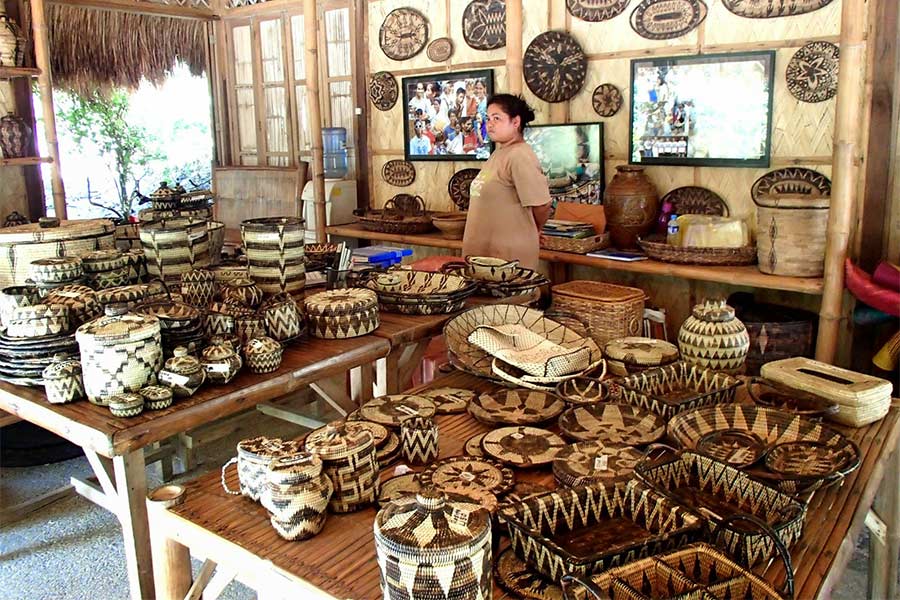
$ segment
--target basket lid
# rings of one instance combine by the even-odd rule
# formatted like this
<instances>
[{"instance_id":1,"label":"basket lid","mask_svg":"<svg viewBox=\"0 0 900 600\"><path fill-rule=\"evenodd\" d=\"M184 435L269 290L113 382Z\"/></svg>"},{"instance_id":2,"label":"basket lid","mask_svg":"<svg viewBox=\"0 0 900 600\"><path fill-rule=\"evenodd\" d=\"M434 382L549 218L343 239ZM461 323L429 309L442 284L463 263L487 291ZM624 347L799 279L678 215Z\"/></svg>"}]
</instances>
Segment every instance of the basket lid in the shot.
<instances>
[{"instance_id":1,"label":"basket lid","mask_svg":"<svg viewBox=\"0 0 900 600\"><path fill-rule=\"evenodd\" d=\"M144 397L139 394L131 393L122 393L110 397L108 404L111 409L122 410L128 410L144 406Z\"/></svg>"},{"instance_id":2,"label":"basket lid","mask_svg":"<svg viewBox=\"0 0 900 600\"><path fill-rule=\"evenodd\" d=\"M173 352L173 357L168 359L165 363L164 370L180 375L189 375L198 372L202 367L198 359L188 354L188 349L183 346L177 346Z\"/></svg>"},{"instance_id":3,"label":"basket lid","mask_svg":"<svg viewBox=\"0 0 900 600\"><path fill-rule=\"evenodd\" d=\"M258 355L264 355L274 353L279 353L283 350L281 344L275 340L267 336L262 336L251 339L247 342L244 347L245 356Z\"/></svg>"},{"instance_id":4,"label":"basket lid","mask_svg":"<svg viewBox=\"0 0 900 600\"><path fill-rule=\"evenodd\" d=\"M728 305L724 299L708 299L694 306L692 310L693 317L706 322L727 322L735 319L735 309Z\"/></svg>"},{"instance_id":5,"label":"basket lid","mask_svg":"<svg viewBox=\"0 0 900 600\"><path fill-rule=\"evenodd\" d=\"M147 401L152 402L171 400L173 396L173 392L171 388L160 385L149 385L140 389L138 393Z\"/></svg>"},{"instance_id":6,"label":"basket lid","mask_svg":"<svg viewBox=\"0 0 900 600\"><path fill-rule=\"evenodd\" d=\"M110 249L105 249L95 250L81 255L81 261L84 263L107 261L124 258L124 253L117 249L112 248Z\"/></svg>"},{"instance_id":7,"label":"basket lid","mask_svg":"<svg viewBox=\"0 0 900 600\"><path fill-rule=\"evenodd\" d=\"M143 340L160 334L160 321L154 316L129 313L121 315L100 317L79 327L76 332L76 338L79 344L89 343L96 343L102 345L114 345Z\"/></svg>"},{"instance_id":8,"label":"basket lid","mask_svg":"<svg viewBox=\"0 0 900 600\"><path fill-rule=\"evenodd\" d=\"M621 338L609 341L604 348L604 352L609 359L618 360L628 364L647 366L654 366L666 364L677 359L679 355L678 349L674 344L661 340L637 336Z\"/></svg>"},{"instance_id":9,"label":"basket lid","mask_svg":"<svg viewBox=\"0 0 900 600\"><path fill-rule=\"evenodd\" d=\"M641 289L595 281L585 280L576 280L553 286L552 293L569 297L598 302L620 302L641 299L645 298L645 293Z\"/></svg>"},{"instance_id":10,"label":"basket lid","mask_svg":"<svg viewBox=\"0 0 900 600\"><path fill-rule=\"evenodd\" d=\"M201 356L203 362L213 362L226 360L236 355L237 352L234 346L228 342L212 344L203 349Z\"/></svg>"},{"instance_id":11,"label":"basket lid","mask_svg":"<svg viewBox=\"0 0 900 600\"><path fill-rule=\"evenodd\" d=\"M294 455L275 457L268 466L268 477L270 482L278 484L283 483L297 484L317 478L321 473L323 464L320 458L313 453L306 451L301 451Z\"/></svg>"},{"instance_id":12,"label":"basket lid","mask_svg":"<svg viewBox=\"0 0 900 600\"><path fill-rule=\"evenodd\" d=\"M58 353L53 356L53 362L49 365L45 367L42 373L43 380L50 380L67 379L81 374L82 370L80 361L76 358L73 358L64 353Z\"/></svg>"},{"instance_id":13,"label":"basket lid","mask_svg":"<svg viewBox=\"0 0 900 600\"><path fill-rule=\"evenodd\" d=\"M37 223L26 224L0 229L0 245L28 243L42 243L99 236L105 234L114 234L115 226L112 221L105 219L92 219L90 220L71 220L61 221L59 227L43 228Z\"/></svg>"},{"instance_id":14,"label":"basket lid","mask_svg":"<svg viewBox=\"0 0 900 600\"><path fill-rule=\"evenodd\" d=\"M377 306L377 294L371 290L360 288L346 288L348 289L333 290L316 293L305 299L304 303L307 314L317 316L333 316L358 313Z\"/></svg>"},{"instance_id":15,"label":"basket lid","mask_svg":"<svg viewBox=\"0 0 900 600\"><path fill-rule=\"evenodd\" d=\"M310 433L306 439L306 449L316 454L323 460L336 460L360 453L368 448L374 448L374 439L368 428L358 426L353 422L343 422L335 421Z\"/></svg>"},{"instance_id":16,"label":"basket lid","mask_svg":"<svg viewBox=\"0 0 900 600\"><path fill-rule=\"evenodd\" d=\"M300 442L293 440L283 440L279 438L268 438L264 436L251 438L240 441L237 445L237 451L239 456L267 463L272 459L284 456L292 456L302 451Z\"/></svg>"}]
</instances>

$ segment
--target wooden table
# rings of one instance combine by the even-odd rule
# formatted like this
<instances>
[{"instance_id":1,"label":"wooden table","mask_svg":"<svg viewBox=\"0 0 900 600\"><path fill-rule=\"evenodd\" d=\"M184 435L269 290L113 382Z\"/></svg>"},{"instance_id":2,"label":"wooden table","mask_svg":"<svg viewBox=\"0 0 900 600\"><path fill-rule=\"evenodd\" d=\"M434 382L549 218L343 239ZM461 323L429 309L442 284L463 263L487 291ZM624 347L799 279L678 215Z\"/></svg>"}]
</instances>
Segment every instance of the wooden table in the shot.
<instances>
[{"instance_id":1,"label":"wooden table","mask_svg":"<svg viewBox=\"0 0 900 600\"><path fill-rule=\"evenodd\" d=\"M207 385L190 398L178 401L169 409L145 412L133 418L123 419L112 416L108 409L84 401L59 405L49 404L42 389L16 386L0 382L0 408L53 432L82 447L95 473L99 487L86 481L72 480L78 492L116 514L122 526L131 595L135 600L154 596L148 525L145 500L147 491L144 449L150 445L207 422L254 407L257 403L284 395L315 382L351 371L359 371L389 354L390 344L383 339L371 336L345 340L305 340L285 349L281 366L275 372L261 375L253 374L245 369L227 385L215 386ZM358 385L358 400L371 398L371 385Z\"/></svg>"},{"instance_id":2,"label":"wooden table","mask_svg":"<svg viewBox=\"0 0 900 600\"><path fill-rule=\"evenodd\" d=\"M421 363L428 345L433 337L441 335L444 324L459 313L432 315L408 315L379 311L380 326L371 334L382 338L390 342L391 348L389 355L375 362L375 395L396 394L409 387L413 372Z\"/></svg>"},{"instance_id":3,"label":"wooden table","mask_svg":"<svg viewBox=\"0 0 900 600\"><path fill-rule=\"evenodd\" d=\"M289 542L280 538L270 524L265 509L246 498L229 496L222 490L218 474L209 474L185 485L182 503L167 508L149 500L155 538L154 543L158 598L184 598L191 585L189 552L208 558L203 575L192 591L199 592L218 564L218 588L234 577L258 590L260 598L286 597L375 599L381 597L372 528L376 510L371 508L347 515L330 515L321 534L307 541ZM839 428L860 446L862 466L846 478L841 486L817 492L810 504L803 536L791 550L795 565L796 599L828 597L844 570L882 480L884 490L897 489L900 472L896 449L900 432L900 404L895 403L886 419L861 429ZM438 417L442 457L461 454L464 442L472 435L489 430L465 414ZM458 372L419 388L449 386L484 391L497 387L493 384ZM889 545L879 553L884 582L896 577L896 550ZM780 586L784 578L783 567L773 562L758 569L767 578ZM552 474L546 470L517 471L517 478L552 483ZM895 515L887 519L884 540L896 539L900 525ZM495 584L494 599L510 598ZM869 596L888 599L890 587Z\"/></svg>"}]
</instances>

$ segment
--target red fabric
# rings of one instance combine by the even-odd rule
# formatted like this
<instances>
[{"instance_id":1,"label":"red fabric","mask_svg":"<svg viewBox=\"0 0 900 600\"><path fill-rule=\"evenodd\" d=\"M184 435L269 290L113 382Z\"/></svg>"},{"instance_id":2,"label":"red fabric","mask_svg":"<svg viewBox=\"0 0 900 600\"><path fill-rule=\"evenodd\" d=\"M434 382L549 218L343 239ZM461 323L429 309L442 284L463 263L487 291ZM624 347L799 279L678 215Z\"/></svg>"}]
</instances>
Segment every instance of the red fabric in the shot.
<instances>
[{"instance_id":1,"label":"red fabric","mask_svg":"<svg viewBox=\"0 0 900 600\"><path fill-rule=\"evenodd\" d=\"M876 284L894 291L900 292L900 267L885 261L879 263L872 276L872 279Z\"/></svg>"},{"instance_id":2,"label":"red fabric","mask_svg":"<svg viewBox=\"0 0 900 600\"><path fill-rule=\"evenodd\" d=\"M849 258L845 260L845 284L847 288L857 299L870 306L893 316L900 317L900 292L883 287L872 281L871 276L851 262Z\"/></svg>"},{"instance_id":3,"label":"red fabric","mask_svg":"<svg viewBox=\"0 0 900 600\"><path fill-rule=\"evenodd\" d=\"M463 260L457 256L436 255L423 258L410 263L409 266L414 270L435 272L440 271L445 264L453 262L460 262Z\"/></svg>"}]
</instances>

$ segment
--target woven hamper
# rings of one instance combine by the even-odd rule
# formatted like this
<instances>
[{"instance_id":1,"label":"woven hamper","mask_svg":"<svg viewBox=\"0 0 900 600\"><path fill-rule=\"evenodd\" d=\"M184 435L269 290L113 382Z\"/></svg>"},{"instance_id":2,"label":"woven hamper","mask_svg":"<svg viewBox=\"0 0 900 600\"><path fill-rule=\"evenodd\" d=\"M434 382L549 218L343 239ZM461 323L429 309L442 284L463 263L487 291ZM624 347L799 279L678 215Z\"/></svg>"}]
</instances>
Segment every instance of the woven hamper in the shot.
<instances>
[{"instance_id":1,"label":"woven hamper","mask_svg":"<svg viewBox=\"0 0 900 600\"><path fill-rule=\"evenodd\" d=\"M757 244L758 266L760 272L779 275L802 277L822 277L824 270L824 261L830 197L781 196L770 196L764 195L753 199L757 206Z\"/></svg>"},{"instance_id":2,"label":"woven hamper","mask_svg":"<svg viewBox=\"0 0 900 600\"><path fill-rule=\"evenodd\" d=\"M587 280L577 280L553 286L552 291L552 305L556 310L577 314L588 322L590 335L601 347L608 341L624 337L640 335L642 330L645 293L641 289Z\"/></svg>"}]
</instances>

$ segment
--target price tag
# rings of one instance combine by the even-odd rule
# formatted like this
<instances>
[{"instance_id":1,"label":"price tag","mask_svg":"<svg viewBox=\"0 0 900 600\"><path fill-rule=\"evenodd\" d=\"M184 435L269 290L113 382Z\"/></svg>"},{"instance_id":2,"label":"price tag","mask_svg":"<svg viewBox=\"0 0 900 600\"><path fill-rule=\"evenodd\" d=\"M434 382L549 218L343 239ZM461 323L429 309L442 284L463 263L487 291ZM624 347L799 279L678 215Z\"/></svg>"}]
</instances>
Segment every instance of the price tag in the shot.
<instances>
[{"instance_id":1,"label":"price tag","mask_svg":"<svg viewBox=\"0 0 900 600\"><path fill-rule=\"evenodd\" d=\"M602 454L595 457L594 462L594 471L604 471L608 470L608 455Z\"/></svg>"},{"instance_id":2,"label":"price tag","mask_svg":"<svg viewBox=\"0 0 900 600\"><path fill-rule=\"evenodd\" d=\"M158 377L159 381L163 383L175 386L184 386L189 382L189 377L187 376L177 374L167 371L161 371Z\"/></svg>"},{"instance_id":3,"label":"price tag","mask_svg":"<svg viewBox=\"0 0 900 600\"><path fill-rule=\"evenodd\" d=\"M230 369L230 365L226 364L218 363L211 364L206 364L205 366L207 372L218 373L227 373Z\"/></svg>"}]
</instances>

